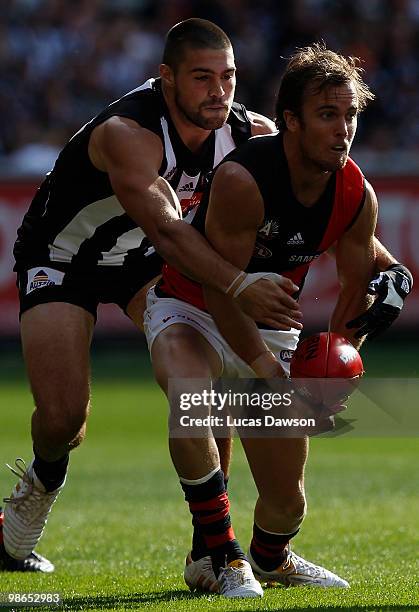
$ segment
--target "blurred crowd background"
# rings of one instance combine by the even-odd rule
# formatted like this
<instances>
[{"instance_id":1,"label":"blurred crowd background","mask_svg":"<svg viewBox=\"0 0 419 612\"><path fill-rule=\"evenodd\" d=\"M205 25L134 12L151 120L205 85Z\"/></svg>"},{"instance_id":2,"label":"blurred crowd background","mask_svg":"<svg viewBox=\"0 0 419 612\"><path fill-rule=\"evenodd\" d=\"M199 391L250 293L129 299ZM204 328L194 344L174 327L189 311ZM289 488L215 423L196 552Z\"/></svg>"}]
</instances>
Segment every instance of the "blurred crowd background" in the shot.
<instances>
[{"instance_id":1,"label":"blurred crowd background","mask_svg":"<svg viewBox=\"0 0 419 612\"><path fill-rule=\"evenodd\" d=\"M249 108L272 116L275 95L285 59L296 48L323 39L331 49L362 58L366 80L378 97L361 119L353 155L366 171L376 176L382 174L419 175L419 0L241 0L2 0L0 15L0 165L2 176L38 176L50 168L62 144L83 124L110 102L157 73L166 31L178 21L193 16L207 18L219 24L232 37L238 69L238 99Z\"/></svg>"}]
</instances>

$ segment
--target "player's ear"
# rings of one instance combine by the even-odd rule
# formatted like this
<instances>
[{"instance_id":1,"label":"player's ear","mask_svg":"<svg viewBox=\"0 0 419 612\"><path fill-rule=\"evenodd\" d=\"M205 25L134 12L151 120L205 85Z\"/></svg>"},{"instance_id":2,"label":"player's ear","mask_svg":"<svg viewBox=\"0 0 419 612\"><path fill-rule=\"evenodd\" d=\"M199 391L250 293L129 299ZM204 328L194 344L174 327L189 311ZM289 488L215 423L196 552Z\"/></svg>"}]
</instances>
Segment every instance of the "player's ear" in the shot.
<instances>
[{"instance_id":1,"label":"player's ear","mask_svg":"<svg viewBox=\"0 0 419 612\"><path fill-rule=\"evenodd\" d=\"M159 68L159 72L160 76L167 86L172 87L175 85L174 73L172 69L169 65L165 64L161 64Z\"/></svg>"},{"instance_id":2,"label":"player's ear","mask_svg":"<svg viewBox=\"0 0 419 612\"><path fill-rule=\"evenodd\" d=\"M284 110L283 113L283 120L286 126L286 129L290 132L294 132L300 127L300 123L298 117L293 112L288 110Z\"/></svg>"}]
</instances>

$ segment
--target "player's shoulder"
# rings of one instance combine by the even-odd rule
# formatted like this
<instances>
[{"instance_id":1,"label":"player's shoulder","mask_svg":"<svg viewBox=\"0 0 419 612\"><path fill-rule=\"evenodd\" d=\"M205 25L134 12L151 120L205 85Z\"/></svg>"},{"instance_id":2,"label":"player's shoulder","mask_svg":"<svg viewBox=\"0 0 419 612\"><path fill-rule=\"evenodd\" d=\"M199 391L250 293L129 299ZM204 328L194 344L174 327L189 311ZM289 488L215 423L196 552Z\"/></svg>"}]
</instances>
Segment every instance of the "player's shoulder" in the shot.
<instances>
[{"instance_id":1,"label":"player's shoulder","mask_svg":"<svg viewBox=\"0 0 419 612\"><path fill-rule=\"evenodd\" d=\"M361 169L354 160L350 157L348 157L345 165L341 171L345 179L351 181L359 181L364 182L364 175Z\"/></svg>"},{"instance_id":2,"label":"player's shoulder","mask_svg":"<svg viewBox=\"0 0 419 612\"><path fill-rule=\"evenodd\" d=\"M265 182L270 177L274 176L274 171L280 162L282 149L281 144L281 135L278 133L254 136L231 152L226 156L218 167L217 171L218 179L222 176L227 183L238 185L245 187L251 184L259 184Z\"/></svg>"},{"instance_id":3,"label":"player's shoulder","mask_svg":"<svg viewBox=\"0 0 419 612\"><path fill-rule=\"evenodd\" d=\"M252 136L267 135L272 134L277 132L276 124L272 120L265 116L259 113L252 111L248 110L247 113L251 124L251 128Z\"/></svg>"},{"instance_id":4,"label":"player's shoulder","mask_svg":"<svg viewBox=\"0 0 419 612\"><path fill-rule=\"evenodd\" d=\"M112 103L93 119L92 124L93 129L105 122L115 125L119 123L113 118L118 117L126 119L161 136L161 118L164 114L163 101L158 79L148 79L147 81L135 89L131 91Z\"/></svg>"},{"instance_id":5,"label":"player's shoulder","mask_svg":"<svg viewBox=\"0 0 419 612\"><path fill-rule=\"evenodd\" d=\"M248 131L247 138L258 135L270 134L276 132L276 127L274 121L263 115L249 110L242 104L240 102L234 101L229 115L228 123L232 125L236 124L242 126L246 125Z\"/></svg>"},{"instance_id":6,"label":"player's shoulder","mask_svg":"<svg viewBox=\"0 0 419 612\"><path fill-rule=\"evenodd\" d=\"M251 160L258 163L264 163L274 155L277 150L280 150L280 144L278 141L281 137L279 132L253 136L225 157L223 163L230 160L241 163L242 161Z\"/></svg>"}]
</instances>

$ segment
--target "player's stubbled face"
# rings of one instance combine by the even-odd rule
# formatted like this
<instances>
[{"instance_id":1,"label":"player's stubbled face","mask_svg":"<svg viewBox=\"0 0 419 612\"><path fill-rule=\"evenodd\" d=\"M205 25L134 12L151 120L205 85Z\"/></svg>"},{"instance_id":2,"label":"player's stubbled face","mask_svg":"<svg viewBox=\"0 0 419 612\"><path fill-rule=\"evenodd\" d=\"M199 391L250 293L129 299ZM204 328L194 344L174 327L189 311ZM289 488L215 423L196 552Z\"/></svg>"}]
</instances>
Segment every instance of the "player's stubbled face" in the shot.
<instances>
[{"instance_id":1,"label":"player's stubbled face","mask_svg":"<svg viewBox=\"0 0 419 612\"><path fill-rule=\"evenodd\" d=\"M175 73L175 98L178 108L187 120L197 126L207 130L212 130L222 127L226 121L233 101L236 82L234 56L232 48L222 50L204 49L190 49L186 48L182 59Z\"/></svg>"},{"instance_id":2,"label":"player's stubbled face","mask_svg":"<svg viewBox=\"0 0 419 612\"><path fill-rule=\"evenodd\" d=\"M346 163L357 126L358 100L355 87L352 82L336 86L330 86L317 93L315 87L309 87L304 98L302 109L302 119L300 123L300 147L303 157L319 168L326 171L335 171L341 169Z\"/></svg>"}]
</instances>

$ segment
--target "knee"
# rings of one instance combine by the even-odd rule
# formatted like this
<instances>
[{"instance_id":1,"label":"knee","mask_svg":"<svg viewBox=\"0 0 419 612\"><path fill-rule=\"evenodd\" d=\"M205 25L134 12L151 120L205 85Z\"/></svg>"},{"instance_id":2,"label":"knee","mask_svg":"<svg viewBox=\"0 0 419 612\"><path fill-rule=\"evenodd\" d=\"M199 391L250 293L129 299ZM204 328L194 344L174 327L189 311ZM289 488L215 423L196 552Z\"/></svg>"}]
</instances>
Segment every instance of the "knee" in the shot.
<instances>
[{"instance_id":1,"label":"knee","mask_svg":"<svg viewBox=\"0 0 419 612\"><path fill-rule=\"evenodd\" d=\"M269 511L271 515L275 515L282 520L284 520L296 523L301 523L304 519L307 509L307 505L305 495L303 491L298 489L288 493L288 495L279 494L275 496L269 496L266 498L261 498L262 503Z\"/></svg>"},{"instance_id":2,"label":"knee","mask_svg":"<svg viewBox=\"0 0 419 612\"><path fill-rule=\"evenodd\" d=\"M72 450L78 447L83 441L85 437L86 433L86 422L84 422L77 432L76 434L69 443L69 450Z\"/></svg>"},{"instance_id":3,"label":"knee","mask_svg":"<svg viewBox=\"0 0 419 612\"><path fill-rule=\"evenodd\" d=\"M172 325L162 331L155 340L151 352L154 374L157 382L164 391L168 393L168 380L172 378L171 392L176 393L186 385L184 380L179 390L176 386L176 379L204 379L211 378L214 370L219 369L219 357L199 332L193 328L186 325Z\"/></svg>"},{"instance_id":4,"label":"knee","mask_svg":"<svg viewBox=\"0 0 419 612\"><path fill-rule=\"evenodd\" d=\"M297 523L301 523L304 519L307 511L307 505L305 497L302 493L282 503L284 504L279 509L283 517L291 521L293 520Z\"/></svg>"},{"instance_id":5,"label":"knee","mask_svg":"<svg viewBox=\"0 0 419 612\"><path fill-rule=\"evenodd\" d=\"M68 444L70 448L74 448L82 442L85 436L86 426L86 421L89 409L89 400L80 400L73 402L61 401L57 403L43 405L42 408L36 407L32 420L35 437L42 439L45 445L52 447Z\"/></svg>"}]
</instances>

